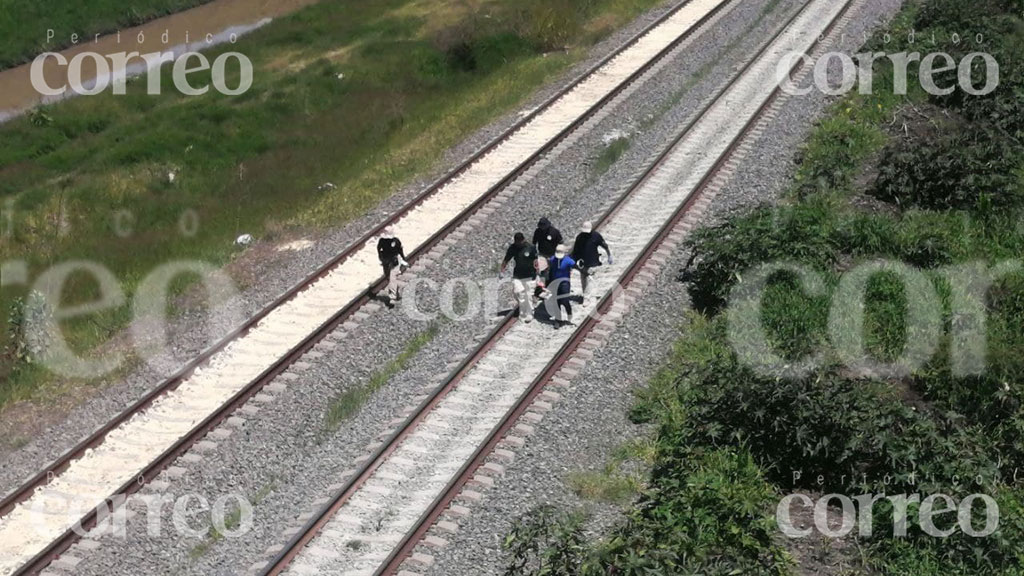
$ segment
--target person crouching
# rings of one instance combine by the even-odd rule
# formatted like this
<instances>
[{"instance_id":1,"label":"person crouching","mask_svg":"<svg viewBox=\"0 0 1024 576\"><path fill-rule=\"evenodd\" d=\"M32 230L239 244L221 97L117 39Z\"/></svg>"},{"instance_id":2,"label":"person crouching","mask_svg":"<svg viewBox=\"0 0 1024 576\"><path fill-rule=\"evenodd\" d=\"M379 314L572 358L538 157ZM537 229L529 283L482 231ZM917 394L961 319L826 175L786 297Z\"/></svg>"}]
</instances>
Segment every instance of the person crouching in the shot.
<instances>
[{"instance_id":1,"label":"person crouching","mask_svg":"<svg viewBox=\"0 0 1024 576\"><path fill-rule=\"evenodd\" d=\"M395 235L394 231L389 227L383 231L378 241L377 247L378 257L383 269L384 276L387 280L386 294L388 307L393 307L393 302L401 300L401 292L399 282L399 276L409 265L407 261L401 241Z\"/></svg>"}]
</instances>

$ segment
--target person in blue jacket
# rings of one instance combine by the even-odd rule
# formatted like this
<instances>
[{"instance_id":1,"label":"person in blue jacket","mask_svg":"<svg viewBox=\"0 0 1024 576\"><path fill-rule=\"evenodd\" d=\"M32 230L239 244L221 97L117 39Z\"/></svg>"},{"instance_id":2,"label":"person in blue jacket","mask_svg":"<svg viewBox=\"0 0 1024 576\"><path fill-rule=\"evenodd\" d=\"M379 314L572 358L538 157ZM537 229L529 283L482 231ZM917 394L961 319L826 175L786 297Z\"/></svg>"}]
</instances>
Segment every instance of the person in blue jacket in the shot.
<instances>
[{"instance_id":1,"label":"person in blue jacket","mask_svg":"<svg viewBox=\"0 0 1024 576\"><path fill-rule=\"evenodd\" d=\"M572 309L570 299L572 270L577 267L576 260L566 254L566 246L558 245L553 256L549 259L547 288L554 297L557 304L556 312L560 318L556 319L553 313L551 318L562 324L572 324ZM549 298L547 311L552 312Z\"/></svg>"}]
</instances>

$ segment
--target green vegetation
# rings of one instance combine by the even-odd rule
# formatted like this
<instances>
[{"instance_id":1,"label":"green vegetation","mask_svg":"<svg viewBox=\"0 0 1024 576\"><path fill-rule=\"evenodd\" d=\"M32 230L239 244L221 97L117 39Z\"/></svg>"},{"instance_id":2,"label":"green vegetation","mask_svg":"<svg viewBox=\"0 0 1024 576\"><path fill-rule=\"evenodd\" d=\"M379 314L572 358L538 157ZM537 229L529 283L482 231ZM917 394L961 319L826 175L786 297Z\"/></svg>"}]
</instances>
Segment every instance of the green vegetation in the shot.
<instances>
[{"instance_id":1,"label":"green vegetation","mask_svg":"<svg viewBox=\"0 0 1024 576\"><path fill-rule=\"evenodd\" d=\"M566 481L575 494L585 499L618 504L628 504L639 492L641 479L637 476L624 474L611 465L600 471L579 471L571 473Z\"/></svg>"},{"instance_id":2,"label":"green vegetation","mask_svg":"<svg viewBox=\"0 0 1024 576\"><path fill-rule=\"evenodd\" d=\"M696 258L683 274L695 309L664 370L640 393L631 418L658 426L657 455L649 486L625 523L600 542L572 545L581 570L545 574L775 574L791 572L788 545L772 515L782 496L794 493L949 495L957 502L975 492L991 496L999 506L999 528L989 537L973 538L959 530L941 539L922 531L920 504L909 505L907 536L894 535L895 507L882 501L874 506L871 536L851 535L860 554L842 561L865 573L931 575L1024 574L1024 309L1024 269L1014 267L1024 253L1024 147L1020 146L1024 99L1024 22L1008 1L933 0L925 4L910 3L887 31L893 40L883 51L900 52L911 28L922 38L937 37L938 44L916 48L957 53L981 49L995 55L1001 66L1001 87L987 98L932 98L919 89L899 98L881 79L893 77L886 61L877 62L875 95L851 95L835 105L807 142L793 187L779 207L759 207L695 234L690 243ZM853 357L837 353L828 322L843 279L854 268L875 261L899 262L922 271L925 285L904 284L891 270L874 274L867 283L863 325L837 315L838 335L862 334L864 353ZM937 298L944 330L935 353L923 364L895 374L872 368L872 364L898 363L906 350L928 340L908 319L908 306ZM821 291L806 294L794 273L780 270L769 277L758 319L735 316L736 296L753 287L757 267L779 261L796 264L821 278ZM949 279L951 269L976 282L991 268L1007 263L1007 272L996 276L978 312L988 320L982 324L960 305L962 288ZM740 358L733 342L760 328L786 367ZM965 351L958 359L984 362L985 369L966 377L954 368L954 350ZM959 46L949 39L952 30L964 38L984 34L984 46ZM985 350L976 350L979 339L964 335L971 327L983 329ZM955 518L937 518L939 529L956 527ZM785 371L812 359L799 377ZM975 528L983 525L980 508L970 517ZM867 47L883 50L880 34ZM541 574L524 568L508 574ZM552 553L542 546L532 558ZM909 86L919 86L913 68ZM563 546L550 537L544 546Z\"/></svg>"},{"instance_id":3,"label":"green vegetation","mask_svg":"<svg viewBox=\"0 0 1024 576\"><path fill-rule=\"evenodd\" d=\"M5 0L0 11L0 70L18 65L45 51L54 51L70 46L72 34L78 34L79 38L92 39L95 34L102 34L128 27L133 27L162 16L178 12L211 1L207 0L133 0L127 3L122 0L91 0L87 3L73 0L59 0L41 3L30 0ZM56 32L51 44L46 43L46 32L49 28Z\"/></svg>"},{"instance_id":4,"label":"green vegetation","mask_svg":"<svg viewBox=\"0 0 1024 576\"><path fill-rule=\"evenodd\" d=\"M333 400L325 415L324 422L325 431L329 433L335 431L348 419L358 412L374 393L380 389L396 374L405 368L409 361L438 334L440 328L438 324L433 324L424 332L419 334L410 341L402 352L382 369L372 375L366 383L344 391L337 398Z\"/></svg>"},{"instance_id":5,"label":"green vegetation","mask_svg":"<svg viewBox=\"0 0 1024 576\"><path fill-rule=\"evenodd\" d=\"M607 574L697 574L784 573L788 562L782 549L773 543L774 520L766 511L767 503L775 499L775 492L764 480L749 454L728 450L690 450L681 445L669 446L663 435L651 484L625 524L604 541L593 544L582 539L582 515L545 508L535 510L517 522L504 544L509 557L507 576L599 576Z\"/></svg>"},{"instance_id":6,"label":"green vegetation","mask_svg":"<svg viewBox=\"0 0 1024 576\"><path fill-rule=\"evenodd\" d=\"M517 522L503 543L503 547L511 557L506 576L528 575L532 576L551 575L575 575L580 573L588 548L583 531L583 524L586 518L582 514L561 512L550 506L541 506L527 514Z\"/></svg>"},{"instance_id":7,"label":"green vegetation","mask_svg":"<svg viewBox=\"0 0 1024 576\"><path fill-rule=\"evenodd\" d=\"M203 556L218 542L224 539L225 536L217 526L211 526L209 530L207 538L192 548L189 552L189 556L193 561ZM223 524L225 532L229 532L238 528L241 521L241 509L236 507L232 509L229 513L225 515Z\"/></svg>"},{"instance_id":8,"label":"green vegetation","mask_svg":"<svg viewBox=\"0 0 1024 576\"><path fill-rule=\"evenodd\" d=\"M586 48L659 0L492 0L462 1L391 0L371 2L347 1L319 3L282 18L227 47L211 50L211 58L230 49L248 55L255 67L255 83L246 94L233 98L211 92L201 97L184 97L167 88L160 97L146 96L144 80L130 82L127 96L78 97L0 126L0 201L4 212L0 260L26 260L31 280L54 264L81 259L97 262L110 269L126 293L125 306L61 322L64 333L74 351L97 354L132 318L130 303L138 283L159 265L175 260L201 260L223 266L236 256L233 238L249 232L262 242L275 242L348 221L362 214L415 177L431 171L446 150L488 122L521 104L534 90L586 54ZM4 361L0 368L0 407L54 389L54 377L35 365ZM88 274L75 274L65 286L63 306L95 301L99 291ZM1 313L6 317L15 298L27 295L28 287L4 286ZM164 88L173 85L166 65L161 77ZM210 81L196 72L194 85ZM183 280L176 293L189 287Z\"/></svg>"},{"instance_id":9,"label":"green vegetation","mask_svg":"<svg viewBox=\"0 0 1024 576\"><path fill-rule=\"evenodd\" d=\"M579 470L571 472L566 479L568 485L580 498L621 505L627 505L640 494L646 473L654 463L657 447L649 438L639 438L624 444L617 448L602 470Z\"/></svg>"},{"instance_id":10,"label":"green vegetation","mask_svg":"<svg viewBox=\"0 0 1024 576\"><path fill-rule=\"evenodd\" d=\"M630 145L630 137L622 136L612 140L601 150L594 167L595 172L599 174L603 174L615 164L628 149Z\"/></svg>"},{"instance_id":11,"label":"green vegetation","mask_svg":"<svg viewBox=\"0 0 1024 576\"><path fill-rule=\"evenodd\" d=\"M202 557L216 544L225 538L225 532L231 532L240 527L242 519L242 509L235 505L223 518L223 531L212 523L205 539L189 551L189 556L193 561ZM265 485L248 501L253 507L257 506L276 489L276 482L272 481Z\"/></svg>"}]
</instances>

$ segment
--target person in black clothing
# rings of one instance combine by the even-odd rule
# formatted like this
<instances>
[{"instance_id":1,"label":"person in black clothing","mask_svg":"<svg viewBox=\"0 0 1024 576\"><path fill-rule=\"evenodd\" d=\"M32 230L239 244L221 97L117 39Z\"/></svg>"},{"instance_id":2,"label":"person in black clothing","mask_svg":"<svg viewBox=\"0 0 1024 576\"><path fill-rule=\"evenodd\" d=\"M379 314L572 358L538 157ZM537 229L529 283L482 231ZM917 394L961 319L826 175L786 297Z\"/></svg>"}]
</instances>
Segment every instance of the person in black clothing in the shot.
<instances>
[{"instance_id":1,"label":"person in black clothing","mask_svg":"<svg viewBox=\"0 0 1024 576\"><path fill-rule=\"evenodd\" d=\"M582 290L584 296L587 291L589 278L598 267L602 266L599 252L599 248L603 248L607 255L609 264L613 264L613 258L609 247L601 234L593 230L592 222L586 221L581 228L581 232L577 235L571 255L578 264L580 269Z\"/></svg>"},{"instance_id":2,"label":"person in black clothing","mask_svg":"<svg viewBox=\"0 0 1024 576\"><path fill-rule=\"evenodd\" d=\"M556 247L562 243L563 238L559 230L553 226L547 218L541 218L533 235L533 243L539 256L537 270L542 273L546 271L548 266L549 261L555 254ZM539 295L543 288L538 285L535 295L539 297Z\"/></svg>"},{"instance_id":3,"label":"person in black clothing","mask_svg":"<svg viewBox=\"0 0 1024 576\"><path fill-rule=\"evenodd\" d=\"M539 256L547 260L554 256L556 247L561 244L563 239L559 230L553 226L547 218L541 218L538 223L537 228L533 237L533 243L537 250Z\"/></svg>"},{"instance_id":4,"label":"person in black clothing","mask_svg":"<svg viewBox=\"0 0 1024 576\"><path fill-rule=\"evenodd\" d=\"M377 246L378 257L382 266L384 275L388 280L386 293L390 303L401 299L400 289L398 279L402 271L410 265L406 260L404 251L401 241L394 234L393 230L389 228L382 233Z\"/></svg>"},{"instance_id":5,"label":"person in black clothing","mask_svg":"<svg viewBox=\"0 0 1024 576\"><path fill-rule=\"evenodd\" d=\"M537 272L537 251L534 246L526 242L524 234L517 232L514 236L513 243L508 247L499 272L499 279L504 272L509 262L514 260L513 275L513 291L519 306L519 316L527 323L532 321L534 306L531 295L536 286Z\"/></svg>"}]
</instances>

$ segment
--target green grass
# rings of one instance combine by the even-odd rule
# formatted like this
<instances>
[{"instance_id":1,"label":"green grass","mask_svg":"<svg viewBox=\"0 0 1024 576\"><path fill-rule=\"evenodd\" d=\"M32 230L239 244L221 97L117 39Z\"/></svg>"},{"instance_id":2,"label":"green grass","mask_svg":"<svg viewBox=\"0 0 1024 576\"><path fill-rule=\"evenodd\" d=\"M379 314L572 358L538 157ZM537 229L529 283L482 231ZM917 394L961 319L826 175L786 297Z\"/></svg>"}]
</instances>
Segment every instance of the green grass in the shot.
<instances>
[{"instance_id":1,"label":"green grass","mask_svg":"<svg viewBox=\"0 0 1024 576\"><path fill-rule=\"evenodd\" d=\"M944 493L961 497L980 490L998 500L1002 512L1000 530L994 537L934 539L918 532L905 539L877 537L860 542L868 565L881 574L1023 574L1024 515L1019 506L1022 485L1014 475L1024 462L1022 394L1024 373L1024 273L1012 273L996 282L986 303L987 368L980 376L955 376L950 361L951 336L945 335L931 360L908 377L891 379L847 369L852 359L837 357L829 346L829 305L836 301L836 287L849 269L880 258L920 268L929 283L923 288L938 295L946 331L964 320L953 315L952 292L945 279L949 268L974 263L992 265L1024 255L1023 202L1008 195L996 211L983 195L960 194L954 208L922 209L955 205L941 198L933 202L928 188L918 188L915 207L899 204L884 208L865 200L874 193L873 173L899 183L885 169L910 151L923 179L941 173L940 190L974 179L977 186L1013 175L1013 156L992 164L989 172L938 171L960 160L929 153L944 145L946 131L986 128L995 116L974 115L971 108L982 104L937 102L916 91L903 99L882 88L877 96L851 96L839 102L817 126L805 148L792 192L780 207L757 209L697 234L690 243L700 259L685 275L693 301L700 311L666 369L641 396L633 416L662 424L662 434L677 430L673 445L712 449L734 445L748 450L768 480L781 489L847 493ZM755 373L737 358L726 334L726 301L734 287L744 285L749 270L764 262L800 262L823 279L824 294L810 298L787 273L776 277L765 293L760 321L777 353L790 363L808 358L812 351L825 350L820 366L804 378L780 378ZM867 357L886 363L923 338L905 325L907 304L925 299L886 273L868 282L863 333ZM1019 61L1003 61L1008 86L993 98L1010 107L1022 78L1011 70ZM893 38L913 26L917 11L911 8L893 23ZM899 134L890 127L917 121L941 127L933 131L912 127ZM999 131L977 131L983 147L1003 137ZM957 478L981 474L983 486L965 485ZM941 15L959 0L935 0ZM943 154L979 154L977 150L949 148ZM803 470L804 480L794 482L790 471ZM984 17L971 17L971 25L985 25ZM997 41L1016 45L1013 34ZM821 475L825 484L806 480ZM892 525L886 516L876 526ZM962 4L984 10L985 4Z\"/></svg>"},{"instance_id":2,"label":"green grass","mask_svg":"<svg viewBox=\"0 0 1024 576\"><path fill-rule=\"evenodd\" d=\"M203 541L193 547L189 552L190 559L194 561L202 557L214 546L225 538L225 532L231 532L239 527L242 519L242 513L241 508L235 507L225 514L223 524L224 532L217 526L212 524L206 537ZM264 485L251 499L250 503L255 509L265 498L271 494L276 487L276 482L272 481Z\"/></svg>"},{"instance_id":3,"label":"green grass","mask_svg":"<svg viewBox=\"0 0 1024 576\"><path fill-rule=\"evenodd\" d=\"M1024 476L1024 271L1011 272L994 283L984 303L985 371L975 376L957 376L949 359L956 330L970 324L954 310L954 290L945 278L958 266L1019 262L1024 250L1024 197L1008 194L997 201L971 190L1020 177L1021 149L1007 144L1022 117L1002 111L1020 109L1024 87L1020 59L1004 58L1002 89L988 100L943 101L917 91L899 98L883 85L877 95L844 97L820 120L804 149L793 187L778 206L754 208L694 235L689 242L698 259L683 275L696 310L687 315L686 330L662 371L639 394L630 417L658 428L657 449L647 490L621 528L591 548L599 574L740 573L789 573L784 539L771 516L782 495L794 492L825 494L947 494L956 499L981 492L997 500L1000 511L999 531L987 538L927 536L919 527L917 506L910 507L908 537L892 537L892 507L874 508L875 535L818 555L843 554L842 563L876 574L1024 574ZM938 299L944 332L934 356L906 376L894 377L859 369L833 349L829 306L842 300L837 290L852 268L879 260L905 263L924 274L923 289ZM862 335L868 359L887 363L924 338L906 323L908 305L927 297L885 272L867 281ZM909 4L887 31L897 39L913 28L923 35L929 19L963 18L953 29L973 27L1009 32L989 36L992 50L1004 54L1020 48L1024 27L1018 13L1012 26L985 13L1007 3L993 1L936 0ZM743 320L734 315L733 289L752 285L753 270L763 263L796 262L821 278L821 294L806 295L792 273L775 274L764 289L760 317ZM780 375L741 359L733 342L756 326L765 332L774 353L791 365L821 351L816 367L799 378ZM971 131L980 149L948 146L950 131ZM606 476L589 474L574 483L599 494ZM838 316L840 334L852 334L851 317ZM878 194L880 181L891 182L896 194ZM914 166L910 181L900 178L909 158ZM976 170L967 168L978 158L993 161ZM983 275L968 268L973 280Z\"/></svg>"},{"instance_id":4,"label":"green grass","mask_svg":"<svg viewBox=\"0 0 1024 576\"><path fill-rule=\"evenodd\" d=\"M374 373L366 382L344 391L333 400L327 410L324 417L324 429L326 433L334 432L346 421L356 414L361 409L374 393L382 388L395 375L404 369L412 358L438 335L440 327L436 324L432 324L428 329L411 340L403 351L380 370Z\"/></svg>"},{"instance_id":5,"label":"green grass","mask_svg":"<svg viewBox=\"0 0 1024 576\"><path fill-rule=\"evenodd\" d=\"M784 551L772 541L773 517L768 513L776 493L763 478L749 454L734 450L687 451L662 440L658 444L659 455L651 483L635 508L628 513L626 520L599 542L586 541L581 532L583 517L578 513L541 508L517 521L505 541L509 576L599 576L609 574L786 574L790 563Z\"/></svg>"},{"instance_id":6,"label":"green grass","mask_svg":"<svg viewBox=\"0 0 1024 576\"><path fill-rule=\"evenodd\" d=\"M649 438L638 438L617 448L602 470L577 470L569 473L566 478L566 483L573 492L583 499L621 505L627 505L638 496L643 486L643 471L650 468L655 460L656 446Z\"/></svg>"},{"instance_id":7,"label":"green grass","mask_svg":"<svg viewBox=\"0 0 1024 576\"><path fill-rule=\"evenodd\" d=\"M91 40L95 34L102 34L128 27L132 27L165 15L181 11L211 1L207 0L132 0L128 3L121 0L91 0L87 2L77 2L73 0L52 0L43 4L29 0L3 0L0 10L0 69L6 69L25 62L43 51L57 51L71 45L71 34L77 34L79 38ZM54 30L56 37L48 44L46 35L48 29Z\"/></svg>"},{"instance_id":8,"label":"green grass","mask_svg":"<svg viewBox=\"0 0 1024 576\"><path fill-rule=\"evenodd\" d=\"M601 151L594 165L594 169L597 174L602 174L611 168L629 148L631 141L629 137L618 137L607 144Z\"/></svg>"},{"instance_id":9,"label":"green grass","mask_svg":"<svg viewBox=\"0 0 1024 576\"><path fill-rule=\"evenodd\" d=\"M144 94L144 82L130 82L129 95L77 98L0 126L0 195L5 233L0 244L0 260L25 260L32 279L55 263L85 258L107 267L122 285L129 303L139 282L157 266L173 260L200 260L223 266L238 254L232 239L247 232L268 243L337 225L359 216L417 176L430 171L450 147L501 114L516 107L553 76L581 58L592 44L658 0L559 1L559 17L573 23L568 50L547 54L542 47L552 40L530 24L545 2L504 0L434 3L423 0L389 0L371 3L348 0L315 4L277 21L210 55L230 50L242 52L254 62L255 84L247 94L233 98L212 93L192 99L168 92L155 98ZM99 354L99 347L121 331L133 313L127 305L62 323L72 349ZM0 407L47 389L53 378L42 370L12 365L6 358L1 366ZM64 290L65 304L89 302L96 291L87 275L72 276ZM25 295L25 286L4 287L0 314L8 315L13 298ZM125 213L132 225L127 237L118 236L114 222ZM183 234L181 220L195 216L199 225L194 234ZM334 191L319 188L326 181L338 185ZM4 331L0 343L7 348L11 337ZM163 83L170 87L169 69L163 70ZM174 184L166 176L176 170Z\"/></svg>"},{"instance_id":10,"label":"green grass","mask_svg":"<svg viewBox=\"0 0 1024 576\"><path fill-rule=\"evenodd\" d=\"M581 471L570 473L567 479L567 484L573 492L583 499L622 505L628 504L638 493L640 484L639 478L622 475L614 469L606 469L602 471Z\"/></svg>"}]
</instances>

